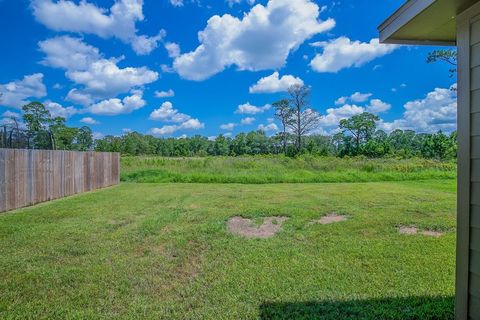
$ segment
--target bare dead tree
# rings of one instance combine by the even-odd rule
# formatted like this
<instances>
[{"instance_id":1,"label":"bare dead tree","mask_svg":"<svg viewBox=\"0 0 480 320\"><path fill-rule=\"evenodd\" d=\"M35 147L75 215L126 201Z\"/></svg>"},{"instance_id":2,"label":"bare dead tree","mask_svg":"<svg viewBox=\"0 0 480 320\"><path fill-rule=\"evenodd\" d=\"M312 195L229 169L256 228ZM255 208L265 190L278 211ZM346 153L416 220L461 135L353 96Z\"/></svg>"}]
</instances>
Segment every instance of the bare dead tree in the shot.
<instances>
[{"instance_id":1,"label":"bare dead tree","mask_svg":"<svg viewBox=\"0 0 480 320\"><path fill-rule=\"evenodd\" d=\"M289 100L290 108L292 113L291 120L287 124L296 138L296 146L297 152L301 152L302 148L302 137L308 134L318 127L320 120L320 114L314 110L309 105L310 87L303 85L298 85L298 84L290 87L288 91L290 97Z\"/></svg>"},{"instance_id":2,"label":"bare dead tree","mask_svg":"<svg viewBox=\"0 0 480 320\"><path fill-rule=\"evenodd\" d=\"M293 116L292 110L290 107L289 102L287 99L283 99L274 103L273 104L273 105L275 109L275 117L281 122L282 126L282 136L283 150L286 155L287 152L287 128L289 124L292 120L292 114Z\"/></svg>"}]
</instances>

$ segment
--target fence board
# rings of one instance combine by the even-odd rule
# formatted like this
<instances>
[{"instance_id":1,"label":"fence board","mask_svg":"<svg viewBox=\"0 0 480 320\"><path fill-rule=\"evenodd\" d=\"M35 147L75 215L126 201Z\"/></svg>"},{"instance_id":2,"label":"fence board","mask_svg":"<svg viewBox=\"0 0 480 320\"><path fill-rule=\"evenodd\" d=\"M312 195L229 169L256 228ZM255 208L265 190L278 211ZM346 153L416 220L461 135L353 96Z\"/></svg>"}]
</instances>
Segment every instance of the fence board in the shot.
<instances>
[{"instance_id":1,"label":"fence board","mask_svg":"<svg viewBox=\"0 0 480 320\"><path fill-rule=\"evenodd\" d=\"M5 211L6 209L6 162L5 164L6 158L6 154L7 154L6 150L2 149L0 149L0 212Z\"/></svg>"},{"instance_id":2,"label":"fence board","mask_svg":"<svg viewBox=\"0 0 480 320\"><path fill-rule=\"evenodd\" d=\"M0 149L0 212L6 211L38 203L109 186L119 184L119 153L106 153L84 152L5 149Z\"/></svg>"},{"instance_id":3,"label":"fence board","mask_svg":"<svg viewBox=\"0 0 480 320\"><path fill-rule=\"evenodd\" d=\"M6 159L6 172L5 176L6 182L6 210L10 210L15 207L15 202L16 186L14 172L15 174L15 162L14 160L15 154L14 150L13 152L7 152Z\"/></svg>"}]
</instances>

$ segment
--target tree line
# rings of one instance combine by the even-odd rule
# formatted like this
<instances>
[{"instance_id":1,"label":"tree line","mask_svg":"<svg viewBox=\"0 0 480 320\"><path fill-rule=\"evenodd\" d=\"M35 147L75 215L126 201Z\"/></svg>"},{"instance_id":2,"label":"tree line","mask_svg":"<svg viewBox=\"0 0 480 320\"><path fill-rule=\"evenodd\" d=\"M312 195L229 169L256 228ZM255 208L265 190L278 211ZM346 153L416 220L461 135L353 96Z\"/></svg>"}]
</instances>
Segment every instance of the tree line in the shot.
<instances>
[{"instance_id":1,"label":"tree line","mask_svg":"<svg viewBox=\"0 0 480 320\"><path fill-rule=\"evenodd\" d=\"M295 85L288 89L288 97L272 104L275 110L275 117L281 124L281 131L272 137L260 130L237 134L234 138L220 135L213 139L198 135L184 138L160 138L135 132L119 136L110 135L94 141L92 131L88 126L77 128L67 126L64 117L53 117L43 104L36 102L29 103L23 107L24 130L20 130L19 125L15 122L17 131L26 132L22 136L26 139L23 146L16 146L25 148L71 150L84 151L91 150L107 152L119 152L125 155L156 155L168 157L211 156L229 156L283 154L291 156L307 153L316 155L345 157L345 156L388 157L419 157L446 160L455 158L457 151L457 132L449 134L441 132L432 134L418 133L411 130L398 130L388 133L377 128L378 117L371 113L365 112L340 121L336 135L313 134L319 126L321 118L319 113L309 106L310 87Z\"/></svg>"},{"instance_id":2,"label":"tree line","mask_svg":"<svg viewBox=\"0 0 480 320\"><path fill-rule=\"evenodd\" d=\"M159 138L149 135L144 135L134 132L119 137L109 136L96 141L95 150L100 151L108 151L131 155L157 155L169 157L208 156L228 156L282 154L293 156L305 153L327 156L356 156L379 157L393 156L404 157L420 157L446 160L456 158L457 136L455 132L447 135L441 132L433 134L416 133L410 130L395 130L389 134L377 128L377 123L380 119L374 114L365 112L340 121L337 133L331 136L312 134L319 128L321 117L309 104L310 88L304 85L295 85L289 88L287 97L272 104L275 110L275 117L281 124L281 131L274 136L268 137L262 130L239 134L234 137L228 137L221 135L212 140L199 135L180 139L174 138Z\"/></svg>"},{"instance_id":3,"label":"tree line","mask_svg":"<svg viewBox=\"0 0 480 320\"><path fill-rule=\"evenodd\" d=\"M112 152L119 152L124 155L155 155L167 157L239 156L246 155L266 155L285 154L289 156L295 156L299 154L296 145L296 137L291 134L284 135L278 134L269 137L263 130L237 134L234 138L221 135L212 140L200 135L183 138L159 138L134 132L119 136L107 136L95 142L95 151ZM456 158L456 133L448 134L440 132L433 134L416 133L410 130L395 130L389 134L377 129L372 135L363 136L357 143L357 139L347 134L340 133L333 136L315 135L304 136L303 138L301 154L309 154L323 156L364 156L373 158L388 157L399 157L404 158L421 157L430 159L447 160ZM286 153L284 142L287 141Z\"/></svg>"},{"instance_id":4,"label":"tree line","mask_svg":"<svg viewBox=\"0 0 480 320\"><path fill-rule=\"evenodd\" d=\"M0 137L0 146L12 148L42 149L47 150L63 150L86 151L94 149L94 142L92 130L86 126L78 128L66 126L66 119L62 117L54 117L42 103L36 102L32 102L22 107L23 113L23 124L20 124L16 118L12 117L10 126L4 126Z\"/></svg>"}]
</instances>

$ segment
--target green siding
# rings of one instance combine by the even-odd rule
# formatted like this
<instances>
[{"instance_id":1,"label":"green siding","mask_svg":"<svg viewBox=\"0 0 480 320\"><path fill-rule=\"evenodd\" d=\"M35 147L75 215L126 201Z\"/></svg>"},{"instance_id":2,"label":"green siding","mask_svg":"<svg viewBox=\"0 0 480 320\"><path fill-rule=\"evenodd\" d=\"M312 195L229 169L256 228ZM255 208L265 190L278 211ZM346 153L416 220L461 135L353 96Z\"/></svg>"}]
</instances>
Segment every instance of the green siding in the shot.
<instances>
[{"instance_id":1,"label":"green siding","mask_svg":"<svg viewBox=\"0 0 480 320\"><path fill-rule=\"evenodd\" d=\"M472 227L479 228L480 228L480 206L476 206L474 204L471 208L471 219L470 223Z\"/></svg>"},{"instance_id":2,"label":"green siding","mask_svg":"<svg viewBox=\"0 0 480 320\"><path fill-rule=\"evenodd\" d=\"M478 160L472 160L471 181L474 182L480 182L480 159L476 159Z\"/></svg>"},{"instance_id":3,"label":"green siding","mask_svg":"<svg viewBox=\"0 0 480 320\"><path fill-rule=\"evenodd\" d=\"M480 20L479 20L471 24L471 34L470 41L472 46L480 42Z\"/></svg>"},{"instance_id":4,"label":"green siding","mask_svg":"<svg viewBox=\"0 0 480 320\"><path fill-rule=\"evenodd\" d=\"M470 295L469 304L469 316L471 320L475 320L480 319L480 298L473 295Z\"/></svg>"},{"instance_id":5,"label":"green siding","mask_svg":"<svg viewBox=\"0 0 480 320\"><path fill-rule=\"evenodd\" d=\"M470 120L470 136L471 140L470 145L470 205L470 233L469 246L470 250L468 288L469 300L468 315L470 319L476 320L480 319L480 89L480 21L477 15L471 23L470 32L470 100L469 106Z\"/></svg>"},{"instance_id":6,"label":"green siding","mask_svg":"<svg viewBox=\"0 0 480 320\"><path fill-rule=\"evenodd\" d=\"M480 276L480 269L474 267L480 265L480 251L471 250L470 253L470 265L471 273L475 274L479 276Z\"/></svg>"},{"instance_id":7,"label":"green siding","mask_svg":"<svg viewBox=\"0 0 480 320\"><path fill-rule=\"evenodd\" d=\"M480 136L474 136L473 138L472 136L471 147L471 153L472 159L480 159Z\"/></svg>"},{"instance_id":8,"label":"green siding","mask_svg":"<svg viewBox=\"0 0 480 320\"><path fill-rule=\"evenodd\" d=\"M476 90L471 92L471 112L474 113L480 112L480 90Z\"/></svg>"},{"instance_id":9,"label":"green siding","mask_svg":"<svg viewBox=\"0 0 480 320\"><path fill-rule=\"evenodd\" d=\"M478 67L473 67L471 70L471 90L476 90L480 89L480 66L476 66Z\"/></svg>"},{"instance_id":10,"label":"green siding","mask_svg":"<svg viewBox=\"0 0 480 320\"><path fill-rule=\"evenodd\" d=\"M476 205L480 205L480 183L476 182L473 182L471 185L471 193L472 195L471 204Z\"/></svg>"},{"instance_id":11,"label":"green siding","mask_svg":"<svg viewBox=\"0 0 480 320\"><path fill-rule=\"evenodd\" d=\"M471 116L471 130L472 136L479 136L480 134L480 113L473 113Z\"/></svg>"}]
</instances>

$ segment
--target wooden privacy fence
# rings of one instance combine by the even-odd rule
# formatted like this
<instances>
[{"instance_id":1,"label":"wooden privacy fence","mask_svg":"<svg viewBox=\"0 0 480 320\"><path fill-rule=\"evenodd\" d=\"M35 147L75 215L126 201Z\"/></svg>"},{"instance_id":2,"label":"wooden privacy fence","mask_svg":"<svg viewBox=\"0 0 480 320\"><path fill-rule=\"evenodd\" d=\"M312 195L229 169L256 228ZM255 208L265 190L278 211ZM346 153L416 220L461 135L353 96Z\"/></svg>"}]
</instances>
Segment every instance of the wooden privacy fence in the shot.
<instances>
[{"instance_id":1,"label":"wooden privacy fence","mask_svg":"<svg viewBox=\"0 0 480 320\"><path fill-rule=\"evenodd\" d=\"M118 184L120 171L120 157L118 153L78 152L72 151L56 151L9 149L0 149L0 212L6 211L72 195Z\"/></svg>"}]
</instances>

